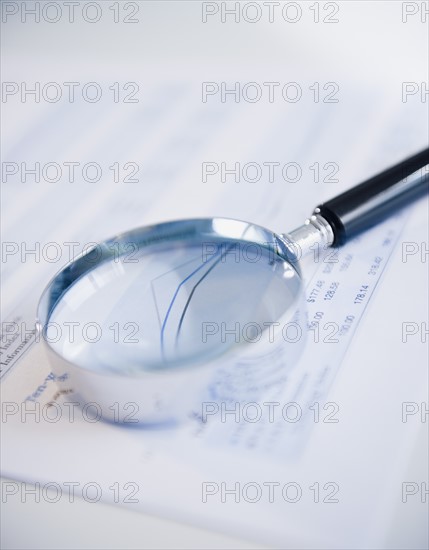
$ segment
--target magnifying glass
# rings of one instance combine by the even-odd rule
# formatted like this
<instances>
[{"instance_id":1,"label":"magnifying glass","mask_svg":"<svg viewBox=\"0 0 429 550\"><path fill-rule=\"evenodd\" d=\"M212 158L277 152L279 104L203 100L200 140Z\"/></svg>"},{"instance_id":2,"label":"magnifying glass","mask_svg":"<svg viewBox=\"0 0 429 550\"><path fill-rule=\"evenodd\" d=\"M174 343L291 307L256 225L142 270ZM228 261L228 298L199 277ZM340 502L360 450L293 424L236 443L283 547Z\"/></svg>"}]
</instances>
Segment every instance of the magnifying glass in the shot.
<instances>
[{"instance_id":1,"label":"magnifying glass","mask_svg":"<svg viewBox=\"0 0 429 550\"><path fill-rule=\"evenodd\" d=\"M374 225L427 192L429 179L429 147L316 208L310 218L300 227L286 234L277 234L256 224L225 218L194 219L169 222L136 229L113 237L91 248L68 264L50 281L39 302L37 326L59 384L74 393L70 400L86 405L91 402L103 419L114 422L152 424L179 418L188 411L196 395L207 383L216 367L233 365L240 361L255 366L259 357L274 352L271 329L275 323L283 325L295 319L304 293L299 260L317 246L321 249L341 245L362 231ZM285 361L294 362L300 353L299 346L289 350Z\"/></svg>"}]
</instances>

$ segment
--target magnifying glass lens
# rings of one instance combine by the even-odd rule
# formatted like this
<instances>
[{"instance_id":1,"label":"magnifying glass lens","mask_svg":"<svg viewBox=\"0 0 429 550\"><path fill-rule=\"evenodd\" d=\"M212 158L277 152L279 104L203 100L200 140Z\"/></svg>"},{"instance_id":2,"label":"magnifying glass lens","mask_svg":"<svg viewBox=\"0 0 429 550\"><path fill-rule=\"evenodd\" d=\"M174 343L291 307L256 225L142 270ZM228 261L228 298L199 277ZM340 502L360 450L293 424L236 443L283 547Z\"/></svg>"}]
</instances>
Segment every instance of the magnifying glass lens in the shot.
<instances>
[{"instance_id":1,"label":"magnifying glass lens","mask_svg":"<svg viewBox=\"0 0 429 550\"><path fill-rule=\"evenodd\" d=\"M95 371L135 374L144 370L161 369L191 362L209 360L237 345L257 342L272 323L278 322L292 306L300 289L300 278L295 268L268 247L243 241L226 241L220 237L209 242L181 241L145 246L133 254L112 257L88 270L66 289L51 311L46 329L46 338L53 349L71 363Z\"/></svg>"}]
</instances>

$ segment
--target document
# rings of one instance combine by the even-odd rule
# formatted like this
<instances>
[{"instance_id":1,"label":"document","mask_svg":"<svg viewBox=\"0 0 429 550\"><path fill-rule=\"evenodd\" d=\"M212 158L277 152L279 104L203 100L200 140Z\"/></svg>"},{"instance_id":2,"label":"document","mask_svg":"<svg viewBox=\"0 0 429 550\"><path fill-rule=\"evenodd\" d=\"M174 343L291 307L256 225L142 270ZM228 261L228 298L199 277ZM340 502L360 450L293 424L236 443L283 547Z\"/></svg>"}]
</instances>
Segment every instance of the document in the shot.
<instances>
[{"instance_id":1,"label":"document","mask_svg":"<svg viewBox=\"0 0 429 550\"><path fill-rule=\"evenodd\" d=\"M419 260L427 229L426 198L364 233L340 249L318 250L300 264L305 282L304 310L298 324L274 328L276 337L290 341L305 341L304 351L293 365L286 367L283 347L251 364L237 364L233 371L219 367L183 422L160 427L143 427L132 422L123 424L102 422L95 407L76 408L70 392L57 390L58 374L53 373L34 328L38 298L49 280L67 261L95 242L137 226L186 217L223 216L254 222L282 234L300 225L316 205L425 146L424 104L399 112L396 104L374 99L368 112L361 101L352 102L359 91L352 84L341 102L326 107L316 103L289 105L279 112L265 105L223 103L208 97L206 103L192 101L202 84L176 80L145 89L145 98L138 110L116 110L109 104L44 107L45 112L21 122L25 129L3 154L10 170L3 186L4 216L2 228L3 327L1 348L2 434L2 475L81 498L99 500L229 533L267 545L312 548L374 548L384 544L397 505L422 507L423 479L405 479L406 464L421 433L423 404L427 401L427 358L421 332L427 300L424 263ZM61 134L37 140L55 119L68 128L67 138ZM85 137L79 134L79 117L91 117L91 130ZM248 128L249 142L235 142L236 127ZM125 132L135 136L133 151L119 137ZM56 182L58 167L52 164L53 150L64 181ZM52 156L41 162L48 142Z\"/></svg>"}]
</instances>

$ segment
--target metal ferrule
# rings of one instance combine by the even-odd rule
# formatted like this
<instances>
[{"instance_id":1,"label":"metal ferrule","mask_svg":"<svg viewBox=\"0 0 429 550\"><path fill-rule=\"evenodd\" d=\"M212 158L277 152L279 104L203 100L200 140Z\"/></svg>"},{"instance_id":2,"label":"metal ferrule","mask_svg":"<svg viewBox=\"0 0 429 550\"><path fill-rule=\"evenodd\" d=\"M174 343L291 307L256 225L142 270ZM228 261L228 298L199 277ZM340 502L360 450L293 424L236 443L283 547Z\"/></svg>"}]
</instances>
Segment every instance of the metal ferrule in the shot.
<instances>
[{"instance_id":1,"label":"metal ferrule","mask_svg":"<svg viewBox=\"0 0 429 550\"><path fill-rule=\"evenodd\" d=\"M334 234L331 226L316 210L314 214L303 223L305 224L284 235L286 239L292 242L296 251L295 253L298 259L306 256L313 251L316 245L326 248L332 245L334 241Z\"/></svg>"}]
</instances>

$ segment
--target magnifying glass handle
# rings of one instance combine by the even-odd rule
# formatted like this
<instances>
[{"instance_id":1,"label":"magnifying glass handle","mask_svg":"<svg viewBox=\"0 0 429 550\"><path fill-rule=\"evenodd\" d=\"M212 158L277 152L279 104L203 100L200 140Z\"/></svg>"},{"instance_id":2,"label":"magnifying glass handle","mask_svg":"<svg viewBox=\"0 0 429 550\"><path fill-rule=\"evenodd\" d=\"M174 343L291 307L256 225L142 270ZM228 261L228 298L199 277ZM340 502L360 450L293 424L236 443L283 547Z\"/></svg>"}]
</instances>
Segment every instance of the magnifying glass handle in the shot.
<instances>
[{"instance_id":1,"label":"magnifying glass handle","mask_svg":"<svg viewBox=\"0 0 429 550\"><path fill-rule=\"evenodd\" d=\"M359 233L377 224L396 211L427 193L429 188L429 147L413 156L406 159L332 199L316 207L311 217L306 221L304 225L289 233L287 237L293 240L299 247L303 256L310 251L313 244L317 243L328 246L340 246Z\"/></svg>"}]
</instances>

